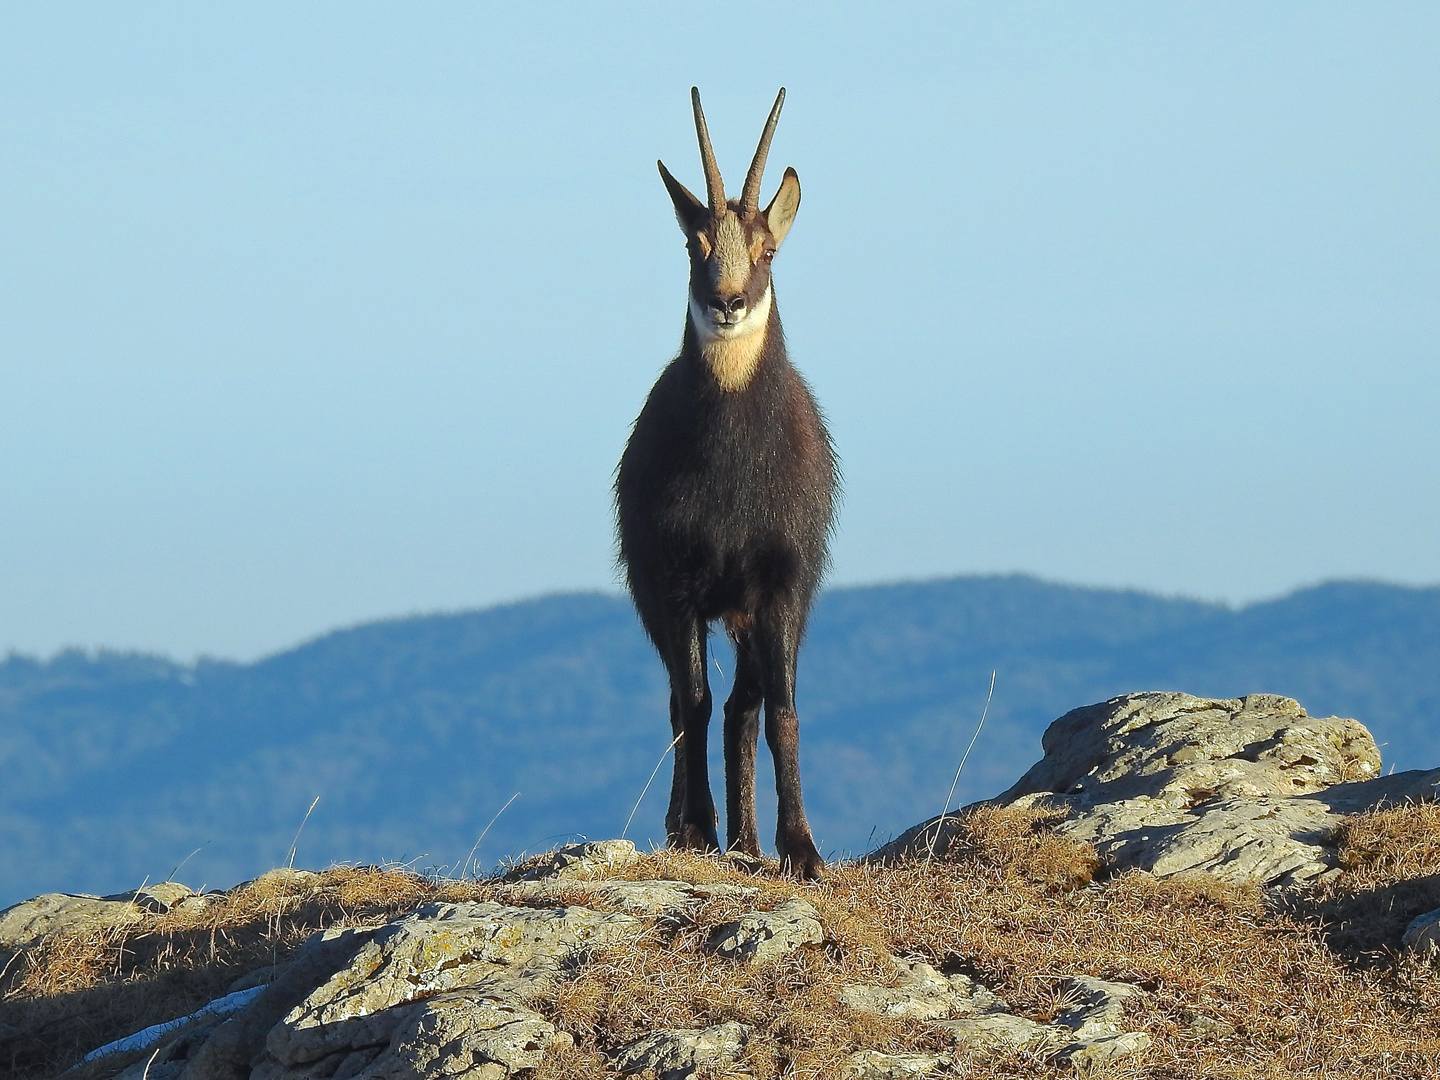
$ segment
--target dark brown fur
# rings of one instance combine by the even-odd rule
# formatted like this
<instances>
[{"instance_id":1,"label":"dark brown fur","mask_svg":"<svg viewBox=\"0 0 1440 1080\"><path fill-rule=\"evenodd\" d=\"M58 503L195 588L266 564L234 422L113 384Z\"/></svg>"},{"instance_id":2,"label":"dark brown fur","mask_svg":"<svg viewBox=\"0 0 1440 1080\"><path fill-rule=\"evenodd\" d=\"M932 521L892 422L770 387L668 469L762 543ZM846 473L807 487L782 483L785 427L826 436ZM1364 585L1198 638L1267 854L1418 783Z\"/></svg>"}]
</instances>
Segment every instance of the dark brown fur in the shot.
<instances>
[{"instance_id":1,"label":"dark brown fur","mask_svg":"<svg viewBox=\"0 0 1440 1080\"><path fill-rule=\"evenodd\" d=\"M670 675L672 733L679 739L666 830L671 846L718 849L716 812L708 779L706 740L712 702L706 666L709 623L722 620L736 647L735 682L724 709L728 847L753 855L760 854L755 808L754 767L762 702L779 798L777 852L792 872L817 878L822 866L803 810L798 759L798 721L794 703L796 662L807 615L826 564L836 478L835 458L823 420L803 379L789 361L773 292L763 346L747 382L735 389L723 389L705 356L701 336L688 316L681 350L650 391L620 463L616 485L620 555L638 612ZM765 295L774 248L773 216L732 203L755 255L749 281L738 294L720 295L713 259L697 236L715 226L712 212L662 170L691 250L691 295L706 311L720 311L743 295L749 311Z\"/></svg>"}]
</instances>

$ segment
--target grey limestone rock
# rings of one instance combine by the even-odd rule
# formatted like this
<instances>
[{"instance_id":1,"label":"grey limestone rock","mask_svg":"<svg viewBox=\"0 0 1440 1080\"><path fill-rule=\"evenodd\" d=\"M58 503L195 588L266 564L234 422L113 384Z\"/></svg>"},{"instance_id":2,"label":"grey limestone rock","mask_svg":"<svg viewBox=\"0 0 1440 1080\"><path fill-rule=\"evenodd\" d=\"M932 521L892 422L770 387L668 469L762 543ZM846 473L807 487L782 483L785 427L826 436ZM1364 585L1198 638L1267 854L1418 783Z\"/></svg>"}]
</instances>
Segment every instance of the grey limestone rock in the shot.
<instances>
[{"instance_id":1,"label":"grey limestone rock","mask_svg":"<svg viewBox=\"0 0 1440 1080\"><path fill-rule=\"evenodd\" d=\"M1336 856L1330 838L1344 816L1382 803L1435 798L1440 771L1381 777L1379 750L1362 724L1342 717L1312 718L1295 700L1261 693L1238 699L1201 699L1186 694L1153 692L1127 695L1072 711L1051 724L1042 740L1046 755L1013 786L987 805L1053 807L1070 813L1057 831L1089 842L1117 869L1139 868L1163 875L1200 869L1231 880L1281 886L1312 880L1333 870ZM958 828L956 814L921 823L867 858L888 859L944 849Z\"/></svg>"},{"instance_id":2,"label":"grey limestone rock","mask_svg":"<svg viewBox=\"0 0 1440 1080\"><path fill-rule=\"evenodd\" d=\"M429 904L381 926L320 932L288 963L240 979L258 995L240 1013L188 1028L159 1048L150 1076L170 1080L439 1080L446 1077L503 1080L535 1068L548 1051L571 1040L537 1009L561 981L574 976L597 947L636 940L675 913L717 896L747 897L758 891L743 886L563 877L559 875L499 885L502 897L539 901L589 895L611 911L576 905L516 906L492 901ZM1121 1031L1122 1002L1139 991L1124 984L1075 977L1061 987L1066 1008L1048 1025L1014 1014L988 989L962 974L944 976L928 964L893 960L895 971L885 985L846 986L841 997L851 1009L928 1021L951 1035L954 1047L945 1053L864 1051L850 1056L844 1076L852 1080L910 1080L945 1070L966 1050L1000 1043L1065 1057L1081 1072L1144 1045L1145 1036ZM658 1080L683 1080L708 1067L726 1068L741 1060L750 1031L734 1021L705 1028L656 1031L610 1052L620 1074ZM825 940L824 928L813 904L793 896L771 911L753 911L714 931L709 948L742 963L761 964ZM624 850L600 847L601 858Z\"/></svg>"},{"instance_id":3,"label":"grey limestone rock","mask_svg":"<svg viewBox=\"0 0 1440 1080\"><path fill-rule=\"evenodd\" d=\"M505 882L538 880L550 878L580 878L593 877L609 869L623 868L636 862L640 857L633 843L627 840L592 841L566 846L551 852L544 860L532 865L522 865L504 876Z\"/></svg>"},{"instance_id":4,"label":"grey limestone rock","mask_svg":"<svg viewBox=\"0 0 1440 1080\"><path fill-rule=\"evenodd\" d=\"M135 1062L117 1074L113 1080L175 1080L182 1075L187 1063L182 1060L160 1062L157 1057L151 1056Z\"/></svg>"},{"instance_id":5,"label":"grey limestone rock","mask_svg":"<svg viewBox=\"0 0 1440 1080\"><path fill-rule=\"evenodd\" d=\"M642 1037L620 1047L611 1057L621 1076L638 1077L647 1080L689 1080L702 1065L720 1065L738 1061L748 1040L749 1028L733 1021L701 1029L679 1029L659 1031Z\"/></svg>"},{"instance_id":6,"label":"grey limestone rock","mask_svg":"<svg viewBox=\"0 0 1440 1080\"><path fill-rule=\"evenodd\" d=\"M131 900L132 894L106 898L82 894L44 894L0 911L0 950L11 952L32 946L53 933L88 926L104 928L126 925L141 921L145 916L145 909Z\"/></svg>"},{"instance_id":7,"label":"grey limestone rock","mask_svg":"<svg viewBox=\"0 0 1440 1080\"><path fill-rule=\"evenodd\" d=\"M188 901L196 895L190 888L177 882L161 882L148 885L136 890L104 897L107 901L132 902L146 912L158 914L164 913L179 905Z\"/></svg>"},{"instance_id":8,"label":"grey limestone rock","mask_svg":"<svg viewBox=\"0 0 1440 1080\"><path fill-rule=\"evenodd\" d=\"M1135 693L1071 711L1050 725L1042 739L1045 756L996 801L1009 802L1026 793L1049 792L1072 797L1077 805L1093 805L1146 795L1181 810L1216 798L1284 796L1314 792L1344 782L1369 779L1379 774L1380 754L1368 731L1354 719L1309 717L1296 701L1275 695L1254 694L1238 699L1201 699L1184 693Z\"/></svg>"},{"instance_id":9,"label":"grey limestone rock","mask_svg":"<svg viewBox=\"0 0 1440 1080\"><path fill-rule=\"evenodd\" d=\"M695 910L707 900L718 897L746 898L755 894L755 889L727 884L696 884L675 880L654 879L646 880L600 879L592 880L553 879L529 880L498 886L502 898L524 903L558 901L565 897L577 895L582 896L588 906L619 910L635 915L681 917Z\"/></svg>"},{"instance_id":10,"label":"grey limestone rock","mask_svg":"<svg viewBox=\"0 0 1440 1080\"><path fill-rule=\"evenodd\" d=\"M462 988L493 1000L524 1003L541 995L589 950L603 944L636 938L645 928L638 920L620 913L601 913L578 907L551 909L515 908L487 901L457 904L430 904L378 930L349 963L309 994L270 1031L265 1042L269 1054L284 1066L300 1065L339 1052L390 1043L396 1032L425 1012L421 999Z\"/></svg>"},{"instance_id":11,"label":"grey limestone rock","mask_svg":"<svg viewBox=\"0 0 1440 1080\"><path fill-rule=\"evenodd\" d=\"M931 1075L946 1059L937 1054L925 1052L899 1053L886 1053L872 1050L856 1052L849 1057L843 1074L844 1080L920 1080Z\"/></svg>"},{"instance_id":12,"label":"grey limestone rock","mask_svg":"<svg viewBox=\"0 0 1440 1080\"><path fill-rule=\"evenodd\" d=\"M463 1075L474 1080L502 1080L518 1070L537 1067L547 1049L570 1040L535 1011L514 1001L492 999L484 994L467 989L431 997L407 1013L391 1037L391 1044L357 1074L368 1080L412 1080L416 1077Z\"/></svg>"},{"instance_id":13,"label":"grey limestone rock","mask_svg":"<svg viewBox=\"0 0 1440 1080\"><path fill-rule=\"evenodd\" d=\"M937 1022L936 1026L947 1032L959 1048L966 1049L979 1049L1001 1045L1025 1048L1055 1043L1061 1036L1055 1028L1004 1010L998 1010L971 1016L964 1016Z\"/></svg>"},{"instance_id":14,"label":"grey limestone rock","mask_svg":"<svg viewBox=\"0 0 1440 1080\"><path fill-rule=\"evenodd\" d=\"M1143 994L1137 986L1080 976L1068 978L1060 986L1064 1007L1049 1024L1014 1014L997 996L964 975L943 976L927 963L907 965L897 961L900 971L895 987L852 985L842 990L842 1001L859 1011L929 1020L952 1038L957 1049L970 1050L1002 1045L1048 1053L1072 1063L1080 1073L1149 1045L1149 1037L1139 1032L1123 1032L1121 1026L1125 1001ZM851 1055L852 1076L878 1078L922 1076L945 1060L934 1054L885 1055L872 1053Z\"/></svg>"},{"instance_id":15,"label":"grey limestone rock","mask_svg":"<svg viewBox=\"0 0 1440 1080\"><path fill-rule=\"evenodd\" d=\"M1082 1076L1089 1076L1120 1059L1140 1052L1151 1045L1152 1040L1146 1033L1137 1031L1111 1036L1100 1037L1068 1045L1054 1055L1056 1059L1067 1062Z\"/></svg>"},{"instance_id":16,"label":"grey limestone rock","mask_svg":"<svg viewBox=\"0 0 1440 1080\"><path fill-rule=\"evenodd\" d=\"M750 965L762 965L805 946L822 944L826 937L817 911L809 902L798 898L791 898L772 910L752 912L742 915L739 919L716 927L710 937L707 947L718 955Z\"/></svg>"},{"instance_id":17,"label":"grey limestone rock","mask_svg":"<svg viewBox=\"0 0 1440 1080\"><path fill-rule=\"evenodd\" d=\"M267 1033L316 988L350 963L354 956L372 937L375 929L351 929L318 931L307 942L295 958L273 973L261 995L244 1011L224 1021L188 1060L182 1080L247 1080L251 1075L252 1063L263 1054Z\"/></svg>"},{"instance_id":18,"label":"grey limestone rock","mask_svg":"<svg viewBox=\"0 0 1440 1080\"><path fill-rule=\"evenodd\" d=\"M1402 937L1402 944L1409 950L1427 959L1433 959L1440 950L1440 908L1417 916L1409 923Z\"/></svg>"},{"instance_id":19,"label":"grey limestone rock","mask_svg":"<svg viewBox=\"0 0 1440 1080\"><path fill-rule=\"evenodd\" d=\"M258 996L245 1010L191 1039L193 1046L167 1045L156 1062L180 1080L429 1080L453 1076L499 1080L535 1067L547 1051L570 1040L529 1004L552 992L557 982L571 976L597 946L636 939L648 925L631 915L572 906L520 907L491 902L424 905L411 914L378 927L317 933L295 959L257 982Z\"/></svg>"},{"instance_id":20,"label":"grey limestone rock","mask_svg":"<svg viewBox=\"0 0 1440 1080\"><path fill-rule=\"evenodd\" d=\"M1121 1035L1120 1021L1123 1015L1125 1001L1143 995L1143 990L1131 984L1107 981L1084 976L1071 976L1063 984L1063 999L1069 1004L1056 1017L1055 1024L1070 1031L1077 1042Z\"/></svg>"},{"instance_id":21,"label":"grey limestone rock","mask_svg":"<svg viewBox=\"0 0 1440 1080\"><path fill-rule=\"evenodd\" d=\"M928 1020L951 1017L958 1014L976 1015L1005 1010L1004 1004L986 988L963 975L943 976L930 965L922 962L909 965L896 961L898 980L895 987L859 984L843 987L840 998L851 1008L880 1015Z\"/></svg>"}]
</instances>

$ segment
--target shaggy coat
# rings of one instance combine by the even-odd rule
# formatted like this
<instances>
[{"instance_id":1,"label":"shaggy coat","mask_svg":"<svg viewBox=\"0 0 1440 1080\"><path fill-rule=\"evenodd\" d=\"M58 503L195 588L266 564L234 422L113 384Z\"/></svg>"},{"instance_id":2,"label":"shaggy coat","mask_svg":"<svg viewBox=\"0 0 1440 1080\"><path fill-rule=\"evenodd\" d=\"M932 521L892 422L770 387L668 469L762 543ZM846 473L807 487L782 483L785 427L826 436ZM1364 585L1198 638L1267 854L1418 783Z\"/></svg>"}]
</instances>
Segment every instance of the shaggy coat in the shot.
<instances>
[{"instance_id":1,"label":"shaggy coat","mask_svg":"<svg viewBox=\"0 0 1440 1080\"><path fill-rule=\"evenodd\" d=\"M735 681L724 709L728 847L758 856L754 771L761 705L776 771L779 855L793 873L817 878L822 865L803 811L798 760L798 722L794 703L796 663L810 605L825 569L836 482L836 458L821 416L804 380L789 361L770 277L770 262L799 206L798 178L788 169L780 192L763 213L754 206L759 180L755 165L743 199L732 203L717 195L718 168L706 207L661 168L691 253L689 308L681 350L661 374L639 415L618 469L616 488L619 552L640 618L669 672L676 765L665 829L671 845L707 850L718 848L717 817L708 779L706 737L712 703L707 670L708 624L720 619L735 645ZM713 163L696 94L695 109L709 184ZM784 91L756 154L760 168Z\"/></svg>"}]
</instances>

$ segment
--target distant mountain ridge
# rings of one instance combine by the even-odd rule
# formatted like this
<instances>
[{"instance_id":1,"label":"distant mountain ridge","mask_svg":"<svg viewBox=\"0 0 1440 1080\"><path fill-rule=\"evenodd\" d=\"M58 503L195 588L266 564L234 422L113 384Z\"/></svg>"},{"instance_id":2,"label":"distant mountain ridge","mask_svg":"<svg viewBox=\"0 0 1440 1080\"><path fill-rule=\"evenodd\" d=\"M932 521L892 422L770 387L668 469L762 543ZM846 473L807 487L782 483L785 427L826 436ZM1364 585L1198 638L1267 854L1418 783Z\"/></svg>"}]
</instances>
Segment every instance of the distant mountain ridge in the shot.
<instances>
[{"instance_id":1,"label":"distant mountain ridge","mask_svg":"<svg viewBox=\"0 0 1440 1080\"><path fill-rule=\"evenodd\" d=\"M161 878L188 856L180 879L223 886L283 862L311 800L321 798L298 840L297 865L394 861L458 868L489 819L517 790L521 797L495 821L475 857L484 863L575 836L617 836L669 739L663 674L624 597L569 593L472 612L382 621L335 632L250 665L207 661L191 665L135 654L65 652L45 661L13 655L0 664L0 905L50 890L116 891ZM1261 691L1294 696L1314 714L1355 716L1376 734L1387 764L1403 769L1440 765L1440 589L1337 581L1240 609L1125 590L1079 588L1013 574L829 590L817 604L799 672L806 802L823 852L858 852L938 811L983 706L991 670L998 671L994 701L955 798L957 803L995 794L1039 757L1039 735L1052 719L1071 708L1137 689L1171 689L1220 698ZM631 839L660 841L668 763L635 815ZM773 809L769 782L761 783L762 829ZM730 673L729 650L717 639L717 666ZM712 667L719 701L729 688Z\"/></svg>"}]
</instances>

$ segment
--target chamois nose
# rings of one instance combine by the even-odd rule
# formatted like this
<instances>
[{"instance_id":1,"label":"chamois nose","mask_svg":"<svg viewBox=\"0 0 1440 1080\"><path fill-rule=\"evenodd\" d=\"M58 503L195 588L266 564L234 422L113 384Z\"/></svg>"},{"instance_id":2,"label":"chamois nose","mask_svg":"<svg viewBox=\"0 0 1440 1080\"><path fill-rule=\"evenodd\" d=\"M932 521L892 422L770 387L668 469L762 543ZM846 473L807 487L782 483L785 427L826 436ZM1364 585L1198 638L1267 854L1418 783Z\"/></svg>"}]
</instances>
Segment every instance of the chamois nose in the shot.
<instances>
[{"instance_id":1,"label":"chamois nose","mask_svg":"<svg viewBox=\"0 0 1440 1080\"><path fill-rule=\"evenodd\" d=\"M738 314L744 311L746 307L746 298L741 294L729 298L719 297L711 299L710 306L722 315L729 315Z\"/></svg>"}]
</instances>

